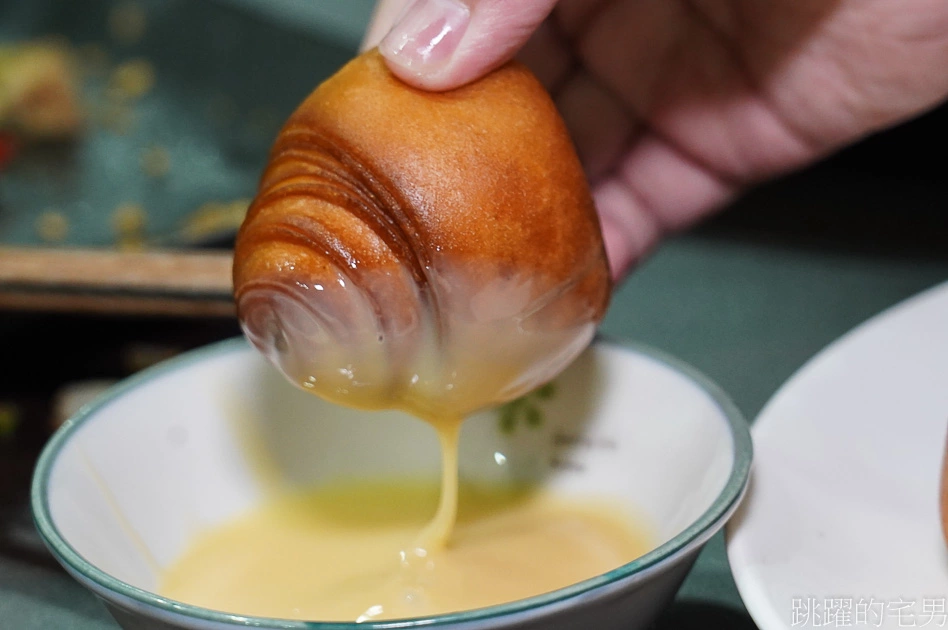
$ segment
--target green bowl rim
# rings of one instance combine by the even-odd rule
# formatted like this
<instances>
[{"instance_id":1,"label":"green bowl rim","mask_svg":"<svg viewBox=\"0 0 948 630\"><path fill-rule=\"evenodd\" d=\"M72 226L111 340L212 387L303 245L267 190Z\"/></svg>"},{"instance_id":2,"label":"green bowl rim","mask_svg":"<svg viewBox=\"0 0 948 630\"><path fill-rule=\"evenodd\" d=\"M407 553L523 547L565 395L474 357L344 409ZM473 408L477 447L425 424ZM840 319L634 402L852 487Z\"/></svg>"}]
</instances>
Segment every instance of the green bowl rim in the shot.
<instances>
[{"instance_id":1,"label":"green bowl rim","mask_svg":"<svg viewBox=\"0 0 948 630\"><path fill-rule=\"evenodd\" d=\"M107 591L172 615L180 615L197 620L247 627L296 630L390 630L398 628L429 627L437 628L454 624L474 622L527 611L557 603L611 584L657 565L693 544L734 509L742 497L748 481L753 455L752 442L749 427L739 410L718 385L696 369L680 360L661 351L639 343L600 337L594 343L635 351L656 360L686 376L712 397L728 422L734 450L733 466L725 486L710 507L692 524L670 540L637 559L606 573L549 593L490 607L434 616L364 623L303 621L234 615L170 600L112 577L83 558L61 535L52 520L46 492L52 468L61 449L75 432L98 411L125 393L167 373L210 357L243 350L248 347L246 340L240 337L224 340L179 355L127 378L81 409L54 434L43 450L35 469L31 491L31 504L35 523L44 542L63 566Z\"/></svg>"}]
</instances>

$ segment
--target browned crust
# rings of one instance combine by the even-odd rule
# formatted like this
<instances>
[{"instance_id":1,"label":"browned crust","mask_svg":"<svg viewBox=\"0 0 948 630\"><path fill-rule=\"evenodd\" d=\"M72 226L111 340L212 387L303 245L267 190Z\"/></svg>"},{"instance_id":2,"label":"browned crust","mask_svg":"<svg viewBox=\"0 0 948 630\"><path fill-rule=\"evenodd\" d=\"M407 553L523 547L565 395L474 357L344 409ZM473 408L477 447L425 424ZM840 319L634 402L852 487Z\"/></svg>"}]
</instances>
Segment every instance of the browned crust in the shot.
<instances>
[{"instance_id":1,"label":"browned crust","mask_svg":"<svg viewBox=\"0 0 948 630\"><path fill-rule=\"evenodd\" d=\"M449 93L430 93L413 89L392 76L374 50L358 57L314 91L291 117L275 142L267 169L237 241L234 278L238 303L243 288L257 277L288 270L310 279L325 277L335 265L356 274L398 265L408 268L418 284L426 285L435 258L469 269L471 281L487 283L498 275L527 274L551 291L567 282L583 305L575 311L601 318L606 310L611 286L597 216L585 177L565 127L548 94L524 66L512 62L475 83Z\"/></svg>"}]
</instances>

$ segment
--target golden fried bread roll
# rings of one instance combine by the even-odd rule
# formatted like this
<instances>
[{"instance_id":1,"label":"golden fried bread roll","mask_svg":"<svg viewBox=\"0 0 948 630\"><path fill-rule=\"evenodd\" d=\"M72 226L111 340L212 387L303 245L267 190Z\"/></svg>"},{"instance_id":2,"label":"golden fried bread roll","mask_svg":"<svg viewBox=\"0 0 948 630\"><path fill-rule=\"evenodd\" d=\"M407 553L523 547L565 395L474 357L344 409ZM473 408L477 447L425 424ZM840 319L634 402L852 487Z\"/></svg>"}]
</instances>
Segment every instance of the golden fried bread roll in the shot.
<instances>
[{"instance_id":1,"label":"golden fried bread roll","mask_svg":"<svg viewBox=\"0 0 948 630\"><path fill-rule=\"evenodd\" d=\"M235 295L241 324L250 341L294 382L333 401L364 408L400 408L428 418L458 416L516 397L556 376L589 343L608 303L610 282L598 221L585 177L566 130L548 95L525 67L512 62L471 85L443 94L412 89L389 73L380 55L374 51L361 55L316 89L289 119L276 140L256 198L238 235L234 268Z\"/></svg>"}]
</instances>

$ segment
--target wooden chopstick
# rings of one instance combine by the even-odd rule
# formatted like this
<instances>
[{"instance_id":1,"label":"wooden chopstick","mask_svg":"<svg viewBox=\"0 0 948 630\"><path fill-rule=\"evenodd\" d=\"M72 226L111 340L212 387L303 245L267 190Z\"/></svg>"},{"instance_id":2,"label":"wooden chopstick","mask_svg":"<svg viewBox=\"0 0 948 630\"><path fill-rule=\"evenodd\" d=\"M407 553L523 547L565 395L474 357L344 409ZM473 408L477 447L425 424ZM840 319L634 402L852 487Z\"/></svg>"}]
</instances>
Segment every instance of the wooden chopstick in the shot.
<instances>
[{"instance_id":1,"label":"wooden chopstick","mask_svg":"<svg viewBox=\"0 0 948 630\"><path fill-rule=\"evenodd\" d=\"M16 310L150 315L227 317L234 315L231 272L232 252L189 252L169 251L128 252L105 250L70 250L0 247L0 310Z\"/></svg>"}]
</instances>

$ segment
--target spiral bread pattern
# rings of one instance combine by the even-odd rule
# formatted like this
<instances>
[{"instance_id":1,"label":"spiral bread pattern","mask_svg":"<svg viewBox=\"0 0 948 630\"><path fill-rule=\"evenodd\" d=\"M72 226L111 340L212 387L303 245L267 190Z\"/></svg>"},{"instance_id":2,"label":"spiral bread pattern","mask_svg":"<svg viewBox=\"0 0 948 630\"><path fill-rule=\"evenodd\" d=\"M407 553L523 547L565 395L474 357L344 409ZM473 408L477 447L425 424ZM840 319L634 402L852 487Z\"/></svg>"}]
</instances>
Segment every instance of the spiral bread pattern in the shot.
<instances>
[{"instance_id":1,"label":"spiral bread pattern","mask_svg":"<svg viewBox=\"0 0 948 630\"><path fill-rule=\"evenodd\" d=\"M515 397L555 376L589 343L609 300L610 281L596 214L585 177L565 128L551 100L530 72L517 63L508 64L475 83L448 93L427 93L409 87L390 74L376 50L354 59L308 97L281 130L236 244L234 282L240 322L251 342L294 382L331 400L365 408L401 408L425 417L465 414Z\"/></svg>"}]
</instances>

